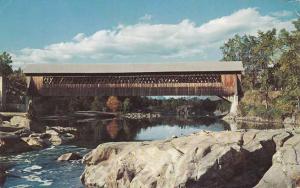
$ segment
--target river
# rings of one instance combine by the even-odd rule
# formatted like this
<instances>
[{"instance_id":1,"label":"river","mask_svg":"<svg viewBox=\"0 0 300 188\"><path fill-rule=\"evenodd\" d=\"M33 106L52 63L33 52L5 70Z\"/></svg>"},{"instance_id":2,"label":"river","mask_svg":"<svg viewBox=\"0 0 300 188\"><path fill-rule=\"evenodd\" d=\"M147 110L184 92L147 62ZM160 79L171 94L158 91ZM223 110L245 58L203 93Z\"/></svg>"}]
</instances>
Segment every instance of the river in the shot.
<instances>
[{"instance_id":1,"label":"river","mask_svg":"<svg viewBox=\"0 0 300 188\"><path fill-rule=\"evenodd\" d=\"M82 156L101 143L109 142L130 141L159 140L160 139L167 139L176 136L187 135L201 130L216 131L230 130L230 125L224 121L220 120L203 118L201 119L182 119L171 117L163 118L147 120L130 120L120 119L100 120L94 119L72 120L53 120L49 119L42 122L50 127L71 127L77 130L76 141L68 145L55 146L42 150L29 152L17 155L4 156L0 157L0 162L11 163L12 167L9 171L10 176L6 180L4 187L14 188L37 187L69 188L72 187L77 188L82 186L79 178L84 169L84 165L80 161L68 162L59 162L55 160L61 155L68 152L79 152Z\"/></svg>"}]
</instances>

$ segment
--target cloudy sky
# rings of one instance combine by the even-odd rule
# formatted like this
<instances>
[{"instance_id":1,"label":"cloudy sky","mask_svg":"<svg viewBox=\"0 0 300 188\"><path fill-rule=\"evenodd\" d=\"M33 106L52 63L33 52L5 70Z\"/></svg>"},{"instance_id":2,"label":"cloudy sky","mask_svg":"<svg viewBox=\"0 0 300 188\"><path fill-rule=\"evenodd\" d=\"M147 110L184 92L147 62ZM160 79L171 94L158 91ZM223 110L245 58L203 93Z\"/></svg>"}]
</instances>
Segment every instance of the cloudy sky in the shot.
<instances>
[{"instance_id":1,"label":"cloudy sky","mask_svg":"<svg viewBox=\"0 0 300 188\"><path fill-rule=\"evenodd\" d=\"M27 63L103 63L132 62L137 63L203 61L211 61L220 60L221 56L219 48L227 39L237 34L255 34L257 30L267 30L274 27L278 29L285 28L289 30L293 28L291 21L297 18L296 10L300 10L300 0L174 0L170 1L154 0L64 0L0 0L0 52L6 51L12 54L15 67L22 66Z\"/></svg>"}]
</instances>

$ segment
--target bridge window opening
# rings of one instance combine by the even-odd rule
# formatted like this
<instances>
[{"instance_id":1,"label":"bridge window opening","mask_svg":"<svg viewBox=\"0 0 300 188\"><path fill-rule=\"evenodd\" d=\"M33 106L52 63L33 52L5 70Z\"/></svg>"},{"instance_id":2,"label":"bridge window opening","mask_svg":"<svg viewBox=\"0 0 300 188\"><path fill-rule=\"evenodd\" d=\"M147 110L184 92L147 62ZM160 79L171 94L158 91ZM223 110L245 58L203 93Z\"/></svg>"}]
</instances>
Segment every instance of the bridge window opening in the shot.
<instances>
[{"instance_id":1,"label":"bridge window opening","mask_svg":"<svg viewBox=\"0 0 300 188\"><path fill-rule=\"evenodd\" d=\"M194 74L190 75L182 75L178 76L174 75L153 75L131 76L120 76L116 77L110 76L93 76L89 77L81 76L63 76L65 77L59 76L43 76L43 85L48 86L54 86L60 84L108 84L133 83L131 84L137 83L141 84L158 83L221 83L221 75L215 74L216 75L204 74Z\"/></svg>"}]
</instances>

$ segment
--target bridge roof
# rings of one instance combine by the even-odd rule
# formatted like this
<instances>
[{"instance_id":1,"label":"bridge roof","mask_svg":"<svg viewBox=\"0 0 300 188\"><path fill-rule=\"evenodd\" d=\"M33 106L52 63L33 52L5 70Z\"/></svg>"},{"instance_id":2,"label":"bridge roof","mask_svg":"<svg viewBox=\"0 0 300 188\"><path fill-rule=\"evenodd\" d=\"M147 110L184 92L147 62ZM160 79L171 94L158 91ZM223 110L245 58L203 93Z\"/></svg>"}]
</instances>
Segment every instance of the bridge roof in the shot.
<instances>
[{"instance_id":1,"label":"bridge roof","mask_svg":"<svg viewBox=\"0 0 300 188\"><path fill-rule=\"evenodd\" d=\"M96 64L28 64L24 69L24 73L28 75L33 74L95 74L132 73L148 73L171 72L242 72L244 69L241 61L218 61L216 62L204 62L182 63L150 63L146 64L138 63L126 63Z\"/></svg>"}]
</instances>

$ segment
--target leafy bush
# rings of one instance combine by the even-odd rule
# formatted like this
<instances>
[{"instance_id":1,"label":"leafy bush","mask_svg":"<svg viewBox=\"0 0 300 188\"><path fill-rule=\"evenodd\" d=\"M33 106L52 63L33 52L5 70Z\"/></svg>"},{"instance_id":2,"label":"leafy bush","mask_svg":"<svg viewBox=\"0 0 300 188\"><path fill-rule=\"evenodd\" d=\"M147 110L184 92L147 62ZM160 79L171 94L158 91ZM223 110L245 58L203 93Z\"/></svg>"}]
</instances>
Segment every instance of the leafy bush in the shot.
<instances>
[{"instance_id":1,"label":"leafy bush","mask_svg":"<svg viewBox=\"0 0 300 188\"><path fill-rule=\"evenodd\" d=\"M239 105L239 114L242 116L255 116L267 119L281 120L285 117L289 116L293 113L294 107L289 98L277 91L273 92L270 92L269 97L269 105L267 109L266 106L266 102L264 98L263 94L258 91L254 90L250 91L245 92L244 96Z\"/></svg>"}]
</instances>

